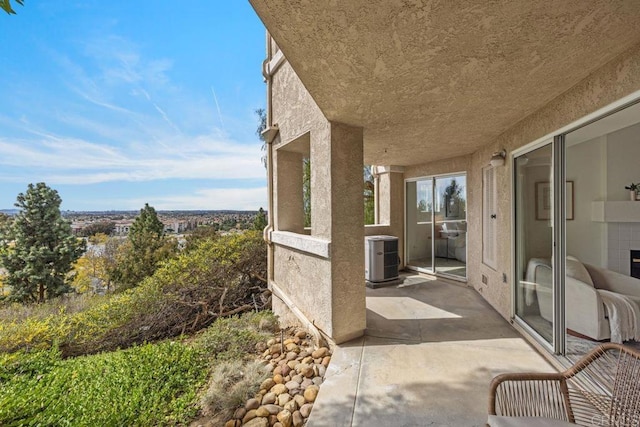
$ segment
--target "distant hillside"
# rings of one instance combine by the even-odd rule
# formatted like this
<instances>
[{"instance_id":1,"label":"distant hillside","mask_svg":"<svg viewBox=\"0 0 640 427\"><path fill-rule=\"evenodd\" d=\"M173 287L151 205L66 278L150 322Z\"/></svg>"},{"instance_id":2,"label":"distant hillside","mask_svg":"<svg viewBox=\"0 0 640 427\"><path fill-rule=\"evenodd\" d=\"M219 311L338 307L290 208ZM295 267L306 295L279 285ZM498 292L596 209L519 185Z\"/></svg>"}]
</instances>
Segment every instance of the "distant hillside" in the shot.
<instances>
[{"instance_id":1,"label":"distant hillside","mask_svg":"<svg viewBox=\"0 0 640 427\"><path fill-rule=\"evenodd\" d=\"M115 219L134 218L139 214L139 210L117 210L95 211L75 211L67 210L61 212L62 216L72 220L90 217L115 218ZM177 217L220 215L255 215L259 211L253 210L157 210L158 214L162 216ZM19 213L20 209L0 209L0 213L13 216Z\"/></svg>"},{"instance_id":2,"label":"distant hillside","mask_svg":"<svg viewBox=\"0 0 640 427\"><path fill-rule=\"evenodd\" d=\"M257 210L157 210L157 214L180 214L191 215L214 214L218 213L227 214L254 214L258 212ZM68 210L62 211L62 215L135 215L139 214L139 210L117 210L95 211L75 211ZM14 209L13 211L17 212L19 211Z\"/></svg>"}]
</instances>

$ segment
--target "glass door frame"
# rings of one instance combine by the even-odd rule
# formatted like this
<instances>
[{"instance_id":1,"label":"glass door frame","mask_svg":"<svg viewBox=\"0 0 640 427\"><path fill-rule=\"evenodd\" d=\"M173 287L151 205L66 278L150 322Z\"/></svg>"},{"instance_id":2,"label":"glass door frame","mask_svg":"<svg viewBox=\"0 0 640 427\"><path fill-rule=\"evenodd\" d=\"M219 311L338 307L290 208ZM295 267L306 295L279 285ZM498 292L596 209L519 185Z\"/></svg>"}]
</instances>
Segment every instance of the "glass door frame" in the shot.
<instances>
[{"instance_id":1,"label":"glass door frame","mask_svg":"<svg viewBox=\"0 0 640 427\"><path fill-rule=\"evenodd\" d=\"M407 235L409 231L407 219L407 184L410 182L427 181L431 181L431 192L432 200L435 206L436 188L436 179L459 176L465 176L465 201L468 201L467 184L467 180L468 175L466 171L456 172L423 176L410 178L405 178L404 183L404 252L403 250L404 264L406 269L443 277L449 279L463 282L467 282L468 278L468 271L464 277L437 271L435 263L436 246L435 231L435 210L431 208L431 268L413 266L408 263L408 239ZM466 241L465 246L466 256L468 256L468 236L465 236ZM465 213L465 220L468 225L468 210Z\"/></svg>"},{"instance_id":2,"label":"glass door frame","mask_svg":"<svg viewBox=\"0 0 640 427\"><path fill-rule=\"evenodd\" d=\"M514 150L509 155L511 170L511 278L511 310L510 317L517 326L538 343L541 347L558 356L558 360L568 366L572 365L564 356L566 348L565 297L564 281L566 252L566 223L565 186L559 183L564 183L566 170L566 152L565 135L620 111L640 102L640 89L588 114L524 146ZM554 241L552 262L554 266L554 294L554 323L552 344L548 343L521 319L515 314L516 302L516 279L515 275L517 271L516 242L517 227L516 223L516 204L515 193L517 178L514 172L516 158L549 143L553 144L554 203L552 215L554 219Z\"/></svg>"},{"instance_id":3,"label":"glass door frame","mask_svg":"<svg viewBox=\"0 0 640 427\"><path fill-rule=\"evenodd\" d=\"M518 326L523 329L540 345L552 353L562 356L565 352L565 333L565 289L564 285L566 246L566 235L565 174L566 170L565 159L565 132L551 138L547 138L513 151L510 155L510 160L512 171L511 189L512 227L511 251L512 257L511 310L511 317ZM518 205L517 200L518 176L515 172L517 159L526 154L549 145L552 149L552 208L551 215L552 237L552 253L551 260L553 272L552 293L553 321L551 342L547 341L522 318L516 314L517 292L518 251L517 242L519 230L517 220Z\"/></svg>"},{"instance_id":4,"label":"glass door frame","mask_svg":"<svg viewBox=\"0 0 640 427\"><path fill-rule=\"evenodd\" d=\"M430 181L431 183L431 199L433 204L435 193L435 176L425 176L421 177L409 178L404 180L404 248L403 255L405 268L416 271L429 274L436 274L435 267L435 254L434 239L435 225L434 221L435 215L433 206L431 210L431 229L430 233L432 242L431 259L431 268L427 268L415 266L409 264L409 257L410 253L408 249L409 242L408 235L409 230L407 218L408 213L407 206L407 184L411 182ZM416 185L416 193L417 191L417 183Z\"/></svg>"}]
</instances>

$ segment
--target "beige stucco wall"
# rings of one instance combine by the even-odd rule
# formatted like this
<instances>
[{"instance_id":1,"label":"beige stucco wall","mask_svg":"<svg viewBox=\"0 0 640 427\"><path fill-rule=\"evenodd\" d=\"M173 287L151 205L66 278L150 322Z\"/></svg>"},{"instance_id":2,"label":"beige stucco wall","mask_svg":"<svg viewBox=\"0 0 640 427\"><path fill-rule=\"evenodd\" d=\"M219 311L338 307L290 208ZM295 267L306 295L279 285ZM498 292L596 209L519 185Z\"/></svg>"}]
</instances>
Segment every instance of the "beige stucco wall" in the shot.
<instances>
[{"instance_id":1,"label":"beige stucco wall","mask_svg":"<svg viewBox=\"0 0 640 427\"><path fill-rule=\"evenodd\" d=\"M412 164L470 154L554 98L640 40L640 9L635 1L588 0L529 0L460 2L380 0L319 1L249 0L254 8L290 60L328 118L365 127L367 163L376 164Z\"/></svg>"},{"instance_id":2,"label":"beige stucco wall","mask_svg":"<svg viewBox=\"0 0 640 427\"><path fill-rule=\"evenodd\" d=\"M511 188L512 168L509 160L511 152L559 129L574 121L640 89L640 44L604 66L542 108L509 128L491 143L470 155L419 165L409 166L393 184L392 223L386 226L359 228L353 218L340 218L329 215L313 215L311 235L334 241L337 230L341 230L349 236L332 249L337 257L330 260L312 256L282 247L275 248L274 278L281 288L295 297L295 302L304 313L330 335L349 333L339 329L353 322L363 329L364 289L358 291L362 278L363 238L365 234L390 234L404 237L404 194L403 179L415 177L467 171L467 219L468 223L467 264L468 284L473 287L506 318L511 316L512 248ZM331 183L331 168L326 165L347 164L359 155L346 149L347 161L331 151L339 145L332 134L342 132L341 127L328 122L286 61L273 78L273 120L281 129L276 147L311 131L311 155L318 167L312 167L312 204L315 212L336 213L340 206L345 206L345 200L338 194L340 187ZM492 153L505 148L508 154L506 165L496 168L498 195L497 225L498 241L497 266L495 270L482 263L482 169L487 166ZM344 138L358 140L357 129L346 127ZM342 289L333 287L333 281L342 283L357 282L357 286ZM350 183L346 192L355 191ZM487 277L487 284L482 283L482 275ZM352 149L359 151L357 140ZM340 173L349 174L342 167Z\"/></svg>"},{"instance_id":3,"label":"beige stucco wall","mask_svg":"<svg viewBox=\"0 0 640 427\"><path fill-rule=\"evenodd\" d=\"M274 186L275 212L275 230L287 228L278 228L279 223L294 223L298 221L281 219L287 212L278 211L278 199L287 199L289 191L299 193L295 198L300 200L300 206L296 206L299 218L302 218L301 200L302 196L301 186L303 181L286 177L287 170L278 171L279 157L290 157L286 146L306 134L311 134L311 138L318 138L328 125L327 121L288 63L284 62L272 76L272 124L279 126L279 133L274 143L274 158L276 182ZM309 321L315 324L327 334L331 334L331 310L330 299L326 297L331 295L331 263L329 259L309 255L301 251L274 244L273 252L274 260L273 276L269 279L285 293ZM292 323L295 319L288 310L287 306L277 298L273 308L285 325ZM313 234L328 238L328 234L320 225L319 217L314 220ZM282 162L282 168L286 168L286 162Z\"/></svg>"},{"instance_id":4,"label":"beige stucco wall","mask_svg":"<svg viewBox=\"0 0 640 427\"><path fill-rule=\"evenodd\" d=\"M475 197L470 195L469 217L474 223L473 228L481 229L481 221L482 197L481 193L482 169L487 164L492 152L504 148L509 153L561 128L640 89L640 45L637 45L595 72L538 111L511 127L492 143L472 155L467 179L480 184L473 186L477 193ZM476 256L470 257L469 270L469 284L475 288L505 317L509 317L511 313L511 303L512 259L511 252L512 228L511 208L512 204L511 189L512 166L508 160L505 166L496 169L498 183L498 217L506 220L498 222L498 262L496 271L479 262ZM481 254L481 237L469 239L469 253ZM489 278L487 286L481 283L482 273ZM502 273L507 275L507 283L502 282Z\"/></svg>"},{"instance_id":5,"label":"beige stucco wall","mask_svg":"<svg viewBox=\"0 0 640 427\"><path fill-rule=\"evenodd\" d=\"M331 260L312 256L299 251L282 246L275 246L274 251L274 279L279 287L291 298L306 317L310 321L326 332L330 332L331 307L326 300L326 296L331 294L331 285L329 279L331 275ZM278 314L285 314L282 309Z\"/></svg>"},{"instance_id":6,"label":"beige stucco wall","mask_svg":"<svg viewBox=\"0 0 640 427\"><path fill-rule=\"evenodd\" d=\"M273 123L279 125L279 140L275 147L276 148L293 140L312 130L315 131L322 127L327 125L327 121L289 64L286 60L274 74L272 80L272 117Z\"/></svg>"},{"instance_id":7,"label":"beige stucco wall","mask_svg":"<svg viewBox=\"0 0 640 427\"><path fill-rule=\"evenodd\" d=\"M467 264L468 284L473 287L507 319L511 316L512 250L512 207L511 186L512 168L508 157L511 152L561 128L640 89L640 44L604 66L533 114L508 129L493 142L469 156L455 158L406 168L404 178L408 178L467 171L468 221L468 253ZM498 195L497 227L498 239L497 269L492 269L482 263L482 169L487 166L492 153L505 148L508 153L506 165L496 168ZM482 275L487 276L487 284L482 284ZM404 209L404 205L398 204L396 209ZM503 282L503 273L507 280Z\"/></svg>"},{"instance_id":8,"label":"beige stucco wall","mask_svg":"<svg viewBox=\"0 0 640 427\"><path fill-rule=\"evenodd\" d=\"M279 134L274 142L275 183L274 188L276 231L291 231L301 233L302 204L301 199L302 190L301 169L295 162L301 163L301 140L308 140L308 152L311 162L311 224L310 237L326 242L327 254L322 256L308 252L302 246L293 248L274 243L274 270L271 278L272 285L282 291L305 317L327 335L339 342L361 335L365 328L364 237L362 191L363 137L362 128L327 121L286 60L273 75L271 90L272 96L272 122L279 127ZM286 320L290 318L284 300L274 303L274 310ZM292 242L306 242L293 238Z\"/></svg>"}]
</instances>

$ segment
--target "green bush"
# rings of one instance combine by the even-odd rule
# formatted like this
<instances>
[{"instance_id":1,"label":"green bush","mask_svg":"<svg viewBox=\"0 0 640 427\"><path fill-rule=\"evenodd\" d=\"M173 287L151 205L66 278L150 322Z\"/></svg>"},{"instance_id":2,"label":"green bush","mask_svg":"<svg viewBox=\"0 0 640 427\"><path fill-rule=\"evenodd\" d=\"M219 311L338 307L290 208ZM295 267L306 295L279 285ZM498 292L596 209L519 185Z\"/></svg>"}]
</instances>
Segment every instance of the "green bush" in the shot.
<instances>
[{"instance_id":1,"label":"green bush","mask_svg":"<svg viewBox=\"0 0 640 427\"><path fill-rule=\"evenodd\" d=\"M174 425L186 421L194 416L197 411L197 391L205 384L207 373L207 362L201 350L176 342L166 342L159 344L141 346L115 352L64 360L60 360L60 353L54 350L26 354L18 353L0 358L0 425L7 426L37 425L44 426L131 426Z\"/></svg>"},{"instance_id":2,"label":"green bush","mask_svg":"<svg viewBox=\"0 0 640 427\"><path fill-rule=\"evenodd\" d=\"M194 332L206 327L219 317L256 308L261 309L269 305L266 287L266 246L259 232L248 232L199 241L192 249L165 263L139 286L119 294L88 299L71 311L59 302L46 303L33 311L37 316L25 316L18 309L6 320L0 320L0 353L22 350L45 349L58 345L64 357L108 351Z\"/></svg>"},{"instance_id":3,"label":"green bush","mask_svg":"<svg viewBox=\"0 0 640 427\"><path fill-rule=\"evenodd\" d=\"M200 402L203 409L203 413L207 415L217 415L220 420L229 419L236 408L242 407L247 400L255 395L259 391L260 385L268 376L267 372L264 365L256 361L248 362L244 362L240 360L222 362L214 368L208 387Z\"/></svg>"},{"instance_id":4,"label":"green bush","mask_svg":"<svg viewBox=\"0 0 640 427\"><path fill-rule=\"evenodd\" d=\"M254 313L248 313L240 317L223 318L216 320L214 324L199 335L196 342L207 353L212 355L218 360L237 360L255 352L256 344L264 342L270 338L277 327L277 317L269 311Z\"/></svg>"}]
</instances>

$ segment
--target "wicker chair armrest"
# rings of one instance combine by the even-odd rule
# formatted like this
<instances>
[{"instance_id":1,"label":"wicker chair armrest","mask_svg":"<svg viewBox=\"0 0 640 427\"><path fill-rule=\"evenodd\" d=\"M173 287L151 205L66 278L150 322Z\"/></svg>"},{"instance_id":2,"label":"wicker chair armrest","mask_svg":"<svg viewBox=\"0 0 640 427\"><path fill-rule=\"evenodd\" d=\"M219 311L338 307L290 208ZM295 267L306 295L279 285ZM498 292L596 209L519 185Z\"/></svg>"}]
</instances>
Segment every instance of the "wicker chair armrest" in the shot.
<instances>
[{"instance_id":1,"label":"wicker chair armrest","mask_svg":"<svg viewBox=\"0 0 640 427\"><path fill-rule=\"evenodd\" d=\"M492 381L490 387L488 414L492 415L534 417L545 417L568 421L573 421L573 417L571 412L566 381L564 373L509 373L497 376Z\"/></svg>"}]
</instances>

